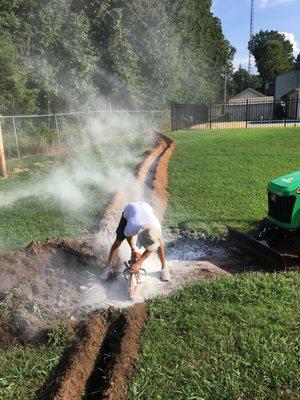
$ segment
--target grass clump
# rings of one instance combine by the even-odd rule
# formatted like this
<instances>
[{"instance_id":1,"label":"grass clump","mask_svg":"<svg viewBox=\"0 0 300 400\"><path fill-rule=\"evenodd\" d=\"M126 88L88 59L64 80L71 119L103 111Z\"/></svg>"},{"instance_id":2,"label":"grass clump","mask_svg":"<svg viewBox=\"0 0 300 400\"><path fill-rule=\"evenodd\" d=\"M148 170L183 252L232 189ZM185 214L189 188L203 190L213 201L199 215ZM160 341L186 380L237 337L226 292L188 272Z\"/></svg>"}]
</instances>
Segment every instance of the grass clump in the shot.
<instances>
[{"instance_id":1,"label":"grass clump","mask_svg":"<svg viewBox=\"0 0 300 400\"><path fill-rule=\"evenodd\" d=\"M170 194L166 222L169 227L178 227L195 231L200 236L218 237L226 232L226 224L245 231L256 228L259 220L266 216L267 210L267 185L270 180L293 171L299 170L300 128L258 128L256 129L230 129L207 131L179 131L170 135L177 145L169 165L169 183L168 190Z\"/></svg>"},{"instance_id":2,"label":"grass clump","mask_svg":"<svg viewBox=\"0 0 300 400\"><path fill-rule=\"evenodd\" d=\"M218 400L223 399L280 400L295 400L300 398L300 367L299 356L300 344L299 333L300 323L298 310L300 306L300 275L295 273L269 274L252 273L233 277L215 279L211 281L202 281L184 288L167 297L151 300L149 307L149 316L142 337L142 346L138 364L138 370L130 386L130 399L135 399Z\"/></svg>"}]
</instances>

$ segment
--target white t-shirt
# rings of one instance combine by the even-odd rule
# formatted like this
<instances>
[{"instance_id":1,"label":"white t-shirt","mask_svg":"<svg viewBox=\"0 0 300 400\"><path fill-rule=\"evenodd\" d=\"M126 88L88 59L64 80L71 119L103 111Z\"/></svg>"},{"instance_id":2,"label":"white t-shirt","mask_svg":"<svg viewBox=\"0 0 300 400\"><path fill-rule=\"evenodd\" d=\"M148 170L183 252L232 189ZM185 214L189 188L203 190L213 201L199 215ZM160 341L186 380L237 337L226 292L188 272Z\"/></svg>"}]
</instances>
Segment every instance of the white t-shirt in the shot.
<instances>
[{"instance_id":1,"label":"white t-shirt","mask_svg":"<svg viewBox=\"0 0 300 400\"><path fill-rule=\"evenodd\" d=\"M161 230L161 226L159 221L155 215L153 209L149 204L145 202L140 201L138 202L132 202L128 204L125 208L123 212L124 216L127 221L127 223L125 228L124 233L126 237L133 236L137 235L142 225L149 223L154 224Z\"/></svg>"}]
</instances>

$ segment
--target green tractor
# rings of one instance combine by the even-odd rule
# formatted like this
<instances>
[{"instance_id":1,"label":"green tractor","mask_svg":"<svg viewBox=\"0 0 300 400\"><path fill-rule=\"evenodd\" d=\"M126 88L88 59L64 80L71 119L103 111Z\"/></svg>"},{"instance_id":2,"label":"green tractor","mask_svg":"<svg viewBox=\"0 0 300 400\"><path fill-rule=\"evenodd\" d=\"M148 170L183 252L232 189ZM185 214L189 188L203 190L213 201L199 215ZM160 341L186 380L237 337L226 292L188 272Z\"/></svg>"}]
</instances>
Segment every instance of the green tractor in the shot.
<instances>
[{"instance_id":1,"label":"green tractor","mask_svg":"<svg viewBox=\"0 0 300 400\"><path fill-rule=\"evenodd\" d=\"M259 232L253 237L244 234L228 226L229 241L231 245L241 250L247 254L257 259L258 263L269 270L283 270L287 267L285 257L269 246L275 238L282 238L291 235L298 235L300 232L300 171L299 171L271 180L268 185L268 217L261 222Z\"/></svg>"}]
</instances>

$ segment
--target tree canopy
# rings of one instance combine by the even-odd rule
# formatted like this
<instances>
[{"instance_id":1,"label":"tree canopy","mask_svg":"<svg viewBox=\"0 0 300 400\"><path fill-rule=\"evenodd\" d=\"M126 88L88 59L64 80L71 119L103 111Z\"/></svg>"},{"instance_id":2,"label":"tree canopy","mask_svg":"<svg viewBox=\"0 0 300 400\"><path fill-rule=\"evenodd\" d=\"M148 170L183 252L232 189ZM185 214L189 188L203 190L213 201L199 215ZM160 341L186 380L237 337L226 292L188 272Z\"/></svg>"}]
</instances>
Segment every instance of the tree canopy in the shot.
<instances>
[{"instance_id":1,"label":"tree canopy","mask_svg":"<svg viewBox=\"0 0 300 400\"><path fill-rule=\"evenodd\" d=\"M0 0L0 36L2 45L0 51L0 113L51 112L88 107L97 98L97 104L109 101L123 107L162 107L173 101L205 101L221 98L224 67L231 73L234 50L223 34L220 21L211 13L211 0L186 0L89 0Z\"/></svg>"},{"instance_id":2,"label":"tree canopy","mask_svg":"<svg viewBox=\"0 0 300 400\"><path fill-rule=\"evenodd\" d=\"M295 67L295 60L293 54L293 47L291 43L284 35L274 30L268 31L269 30L264 31L260 30L252 39L252 53L255 58L257 68L264 82L273 81L276 75L284 73L294 69Z\"/></svg>"},{"instance_id":3,"label":"tree canopy","mask_svg":"<svg viewBox=\"0 0 300 400\"><path fill-rule=\"evenodd\" d=\"M232 86L233 86L232 90L233 94L237 94L250 87L256 90L261 90L262 88L262 81L260 76L259 75L255 75L249 74L247 70L241 67L241 64L238 69L233 73L232 78Z\"/></svg>"}]
</instances>

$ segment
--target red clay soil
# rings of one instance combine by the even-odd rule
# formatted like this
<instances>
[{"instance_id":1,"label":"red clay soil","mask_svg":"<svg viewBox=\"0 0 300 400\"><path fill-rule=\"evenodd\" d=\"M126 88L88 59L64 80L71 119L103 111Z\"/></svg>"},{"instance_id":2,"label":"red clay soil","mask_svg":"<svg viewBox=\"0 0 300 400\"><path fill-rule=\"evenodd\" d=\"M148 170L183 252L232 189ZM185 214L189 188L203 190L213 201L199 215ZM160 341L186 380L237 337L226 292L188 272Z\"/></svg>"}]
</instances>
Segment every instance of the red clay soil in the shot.
<instances>
[{"instance_id":1,"label":"red clay soil","mask_svg":"<svg viewBox=\"0 0 300 400\"><path fill-rule=\"evenodd\" d=\"M127 309L125 314L119 313L110 318L109 323L99 316L90 318L80 329L77 340L71 348L67 350L52 374L51 382L41 389L38 395L38 400L98 400L102 399L113 400L125 400L127 396L127 384L133 373L136 359L139 353L140 337L147 315L147 307L145 302Z\"/></svg>"},{"instance_id":2,"label":"red clay soil","mask_svg":"<svg viewBox=\"0 0 300 400\"><path fill-rule=\"evenodd\" d=\"M104 263L104 259L94 254L92 249L87 242L81 242L74 240L60 240L48 240L44 245L33 241L25 250L11 253L9 255L0 257L0 279L1 285L0 302L9 293L14 294L6 306L6 314L5 319L2 311L0 319L0 329L1 337L0 344L1 348L6 348L10 345L39 340L50 325L59 321L68 322L79 316L78 300L82 294L82 288L87 285L91 276L98 276L99 266Z\"/></svg>"},{"instance_id":3,"label":"red clay soil","mask_svg":"<svg viewBox=\"0 0 300 400\"><path fill-rule=\"evenodd\" d=\"M126 326L124 335L121 340L120 352L117 356L115 365L110 375L109 384L103 395L102 399L109 400L127 400L127 385L133 374L135 366L136 359L139 353L140 341L140 335L143 329L147 316L147 307L146 303L140 303L127 310L126 321Z\"/></svg>"},{"instance_id":4,"label":"red clay soil","mask_svg":"<svg viewBox=\"0 0 300 400\"><path fill-rule=\"evenodd\" d=\"M167 144L167 146L163 153L160 157L156 170L153 183L152 201L155 212L160 221L162 221L168 204L168 199L169 195L167 191L168 183L168 166L170 158L174 150L176 145L169 137L163 136L163 138Z\"/></svg>"},{"instance_id":5,"label":"red clay soil","mask_svg":"<svg viewBox=\"0 0 300 400\"><path fill-rule=\"evenodd\" d=\"M56 400L80 400L84 396L87 381L94 368L99 349L104 340L108 327L106 322L101 316L97 316L90 319L87 324L84 324L79 331L78 338L75 343L64 355L57 366L55 372L53 373L54 377L52 381L47 387L42 389L38 396L38 400L45 400L49 399Z\"/></svg>"},{"instance_id":6,"label":"red clay soil","mask_svg":"<svg viewBox=\"0 0 300 400\"><path fill-rule=\"evenodd\" d=\"M105 330L106 336L101 336L102 341L97 350L90 346L89 342L80 344L70 353L74 352L68 364L67 373L55 379L53 384L48 389L48 393L53 393L52 397L39 397L45 399L68 400L72 398L77 399L82 398L86 400L102 399L113 400L125 400L127 396L127 386L135 367L135 363L139 350L139 338L147 316L147 307L145 302L126 310L124 322L122 315L114 319ZM154 148L147 156L144 161L139 167L137 173L138 181L144 185L150 167L157 162L156 169L153 180L153 186L155 194L152 198L156 212L162 218L167 205L168 196L166 191L167 181L167 165L174 147L170 139L161 136ZM98 224L98 230L105 228L109 230L115 223L111 224L111 219L119 218L124 201L121 189L110 201ZM76 388L76 395L72 387L72 382L78 378L80 388ZM82 373L81 363L88 364L88 373ZM91 371L89 360L93 359L95 371ZM85 380L85 396L81 391ZM84 362L77 362L85 353ZM68 359L70 352L66 356L63 360ZM162 203L158 200L162 196Z\"/></svg>"},{"instance_id":7,"label":"red clay soil","mask_svg":"<svg viewBox=\"0 0 300 400\"><path fill-rule=\"evenodd\" d=\"M134 192L131 194L127 186L119 189L117 192L109 201L103 212L100 213L97 218L91 229L91 233L104 232L111 234L120 218L123 209L128 202L136 200ZM157 135L157 139L153 148L144 154L144 159L137 168L136 172L136 176L138 184L143 187L149 170L151 167L158 159L169 145L166 139L171 140L163 135Z\"/></svg>"}]
</instances>

